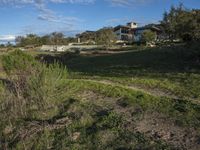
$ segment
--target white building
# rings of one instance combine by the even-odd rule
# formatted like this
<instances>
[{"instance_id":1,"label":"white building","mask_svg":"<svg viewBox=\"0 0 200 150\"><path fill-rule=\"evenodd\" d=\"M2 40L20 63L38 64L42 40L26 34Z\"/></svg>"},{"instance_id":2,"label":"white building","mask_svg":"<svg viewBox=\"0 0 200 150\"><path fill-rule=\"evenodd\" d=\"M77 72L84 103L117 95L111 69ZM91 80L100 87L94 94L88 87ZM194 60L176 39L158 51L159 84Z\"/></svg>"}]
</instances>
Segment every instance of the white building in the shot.
<instances>
[{"instance_id":1,"label":"white building","mask_svg":"<svg viewBox=\"0 0 200 150\"><path fill-rule=\"evenodd\" d=\"M115 27L114 30L114 31L116 35L118 40L117 42L132 42L134 38L133 35L133 30L137 28L138 27L137 23L133 22L129 22L129 23L126 24L128 25L120 25Z\"/></svg>"},{"instance_id":2,"label":"white building","mask_svg":"<svg viewBox=\"0 0 200 150\"><path fill-rule=\"evenodd\" d=\"M157 36L155 40L159 40L164 38L161 36L163 36L160 26L156 24L150 24L143 27L138 27L137 23L133 22L130 22L129 24L128 22L126 26L122 25L116 26L114 29L114 31L117 37L118 41L117 41L118 43L122 42L122 43L126 42L127 43L136 42L140 42L141 40L142 35L145 30L151 30L151 31L156 33Z\"/></svg>"}]
</instances>

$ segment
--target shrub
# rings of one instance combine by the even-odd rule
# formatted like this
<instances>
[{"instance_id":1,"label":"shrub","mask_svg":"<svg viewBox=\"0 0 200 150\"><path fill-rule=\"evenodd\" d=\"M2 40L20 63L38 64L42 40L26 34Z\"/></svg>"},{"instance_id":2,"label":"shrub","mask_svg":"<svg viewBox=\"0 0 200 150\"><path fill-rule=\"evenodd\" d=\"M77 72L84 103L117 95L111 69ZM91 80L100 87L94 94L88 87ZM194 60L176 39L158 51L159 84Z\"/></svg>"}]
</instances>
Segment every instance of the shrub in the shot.
<instances>
[{"instance_id":1,"label":"shrub","mask_svg":"<svg viewBox=\"0 0 200 150\"><path fill-rule=\"evenodd\" d=\"M54 105L58 100L61 101L65 99L66 95L66 82L65 82L67 78L67 71L65 67L61 66L57 63L55 61L55 63L48 66L48 67L45 65L44 64L40 66L40 68L36 74L31 75L28 81L27 85L26 94L25 94L27 99L29 99L41 109L51 104L52 105Z\"/></svg>"},{"instance_id":2,"label":"shrub","mask_svg":"<svg viewBox=\"0 0 200 150\"><path fill-rule=\"evenodd\" d=\"M26 82L28 78L34 71L34 70L38 64L36 60L31 56L19 50L16 50L6 55L5 54L2 58L2 64L3 68L5 71L8 78L12 83L13 87L13 90L16 94L18 98L21 96L26 84Z\"/></svg>"},{"instance_id":3,"label":"shrub","mask_svg":"<svg viewBox=\"0 0 200 150\"><path fill-rule=\"evenodd\" d=\"M32 110L38 111L39 110L44 110L49 107L54 105L56 102L64 99L67 93L65 89L66 85L67 71L65 67L61 66L56 62L48 66L37 61L31 56L23 52L17 50L6 55L3 57L2 61L3 67L12 86L9 86L10 89L6 91L9 92L8 97L3 97L5 98L5 102L7 109L6 109L9 113L16 114L16 117L24 117L31 116Z\"/></svg>"},{"instance_id":4,"label":"shrub","mask_svg":"<svg viewBox=\"0 0 200 150\"><path fill-rule=\"evenodd\" d=\"M22 75L23 73L27 73L27 70L31 69L29 68L35 65L36 63L36 62L33 57L19 50L16 50L12 52L7 55L5 55L2 57L2 61L3 67L7 74L7 75L11 76L9 75Z\"/></svg>"},{"instance_id":5,"label":"shrub","mask_svg":"<svg viewBox=\"0 0 200 150\"><path fill-rule=\"evenodd\" d=\"M152 30L145 30L142 34L141 41L146 43L155 41L156 39L156 33L151 31Z\"/></svg>"}]
</instances>

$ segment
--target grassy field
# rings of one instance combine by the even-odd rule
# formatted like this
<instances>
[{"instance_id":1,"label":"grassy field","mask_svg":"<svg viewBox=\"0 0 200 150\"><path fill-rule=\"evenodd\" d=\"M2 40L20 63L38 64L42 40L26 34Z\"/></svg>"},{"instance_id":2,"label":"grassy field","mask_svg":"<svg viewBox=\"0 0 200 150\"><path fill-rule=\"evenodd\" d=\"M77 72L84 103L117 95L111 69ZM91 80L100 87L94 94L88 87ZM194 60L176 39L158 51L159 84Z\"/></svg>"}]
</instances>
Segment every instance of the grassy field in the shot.
<instances>
[{"instance_id":1,"label":"grassy field","mask_svg":"<svg viewBox=\"0 0 200 150\"><path fill-rule=\"evenodd\" d=\"M131 51L122 53L98 55L71 55L73 54L64 55L50 56L44 57L45 61L50 63L56 60L67 66L71 72L71 78L84 79L89 79L109 81L112 82L135 87L147 90L154 91L162 93L168 93L165 95L172 95L175 97L183 99L191 99L198 100L200 97L200 89L199 72L200 66L196 58L197 57L196 52L200 48L196 47L192 47L177 46L173 47L155 48L136 51Z\"/></svg>"},{"instance_id":2,"label":"grassy field","mask_svg":"<svg viewBox=\"0 0 200 150\"><path fill-rule=\"evenodd\" d=\"M44 71L44 80L37 80L37 72L33 78L33 82L38 81L44 84L28 88L31 92L26 92L22 99L29 100L36 99L38 95L46 102L40 107L26 102L30 107L26 106L27 110L24 114L18 117L10 117L11 119L6 119L5 114L12 116L14 111L8 112L3 109L5 99L0 98L0 101L2 105L0 119L5 120L0 123L0 130L2 133L0 139L0 149L32 149L43 150L47 149L70 150L96 149L103 150L170 150L200 150L200 79L199 46L194 46L181 45L172 47L148 48L139 50L119 51L112 53L102 53L98 52L90 53L65 53L63 54L29 53L41 61L47 64L47 71ZM67 76L63 76L63 71L56 67L50 66L56 61L67 69ZM11 97L11 92L6 90L5 82L0 89L0 93L10 93L4 97ZM0 77L2 81L12 79L7 76L0 66L1 73Z\"/></svg>"}]
</instances>

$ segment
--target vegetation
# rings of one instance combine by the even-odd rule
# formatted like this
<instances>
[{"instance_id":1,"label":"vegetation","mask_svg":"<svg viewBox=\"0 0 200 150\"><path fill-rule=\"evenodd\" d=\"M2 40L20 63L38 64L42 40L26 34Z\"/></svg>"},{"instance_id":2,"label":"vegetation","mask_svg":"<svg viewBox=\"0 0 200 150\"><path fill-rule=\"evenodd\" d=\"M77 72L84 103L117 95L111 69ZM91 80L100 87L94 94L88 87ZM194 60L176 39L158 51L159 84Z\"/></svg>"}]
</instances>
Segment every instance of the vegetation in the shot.
<instances>
[{"instance_id":1,"label":"vegetation","mask_svg":"<svg viewBox=\"0 0 200 150\"><path fill-rule=\"evenodd\" d=\"M38 36L34 34L29 34L24 37L22 36L18 36L16 39L17 46L21 46L24 47L32 45L34 46L49 45L63 45L77 42L77 39L73 37L65 37L63 33L55 32L54 32L49 35L39 36ZM95 32L85 32L76 36L81 37L81 42L94 42L100 45L103 45L107 47L111 45L116 42L116 37L114 33L112 28L103 28Z\"/></svg>"},{"instance_id":2,"label":"vegetation","mask_svg":"<svg viewBox=\"0 0 200 150\"><path fill-rule=\"evenodd\" d=\"M165 12L164 15L162 23L163 26L165 31L168 35L171 40L179 38L183 39L184 41L199 40L200 38L200 30L199 32L200 25L199 27L200 21L200 10L196 9L190 10L186 8L185 8L183 4L181 4L177 7L172 6L170 12Z\"/></svg>"},{"instance_id":3,"label":"vegetation","mask_svg":"<svg viewBox=\"0 0 200 150\"><path fill-rule=\"evenodd\" d=\"M107 48L113 44L114 44L116 40L116 36L115 33L114 33L112 28L104 28L99 30L96 32L96 36L95 40L96 38L96 43L102 45L103 45Z\"/></svg>"},{"instance_id":4,"label":"vegetation","mask_svg":"<svg viewBox=\"0 0 200 150\"><path fill-rule=\"evenodd\" d=\"M6 74L2 77L0 87L1 120L0 127L0 134L1 149L111 149L118 149L122 148L127 149L193 149L198 146L198 142L200 127L200 121L198 116L200 115L199 98L200 93L198 57L194 57L199 53L199 48L198 44L194 44L185 49L186 44L173 47L152 48L136 51L96 56L76 54L67 53L65 54L42 55L44 63L40 62L30 55L21 51L17 50L1 56L3 70ZM67 71L64 66L69 66Z\"/></svg>"},{"instance_id":5,"label":"vegetation","mask_svg":"<svg viewBox=\"0 0 200 150\"><path fill-rule=\"evenodd\" d=\"M35 46L48 45L62 45L72 43L77 41L76 38L70 37L64 37L63 33L55 32L54 32L49 35L45 35L41 37L34 34L29 34L24 37L22 36L18 36L16 39L17 46L27 46L31 45Z\"/></svg>"},{"instance_id":6,"label":"vegetation","mask_svg":"<svg viewBox=\"0 0 200 150\"><path fill-rule=\"evenodd\" d=\"M104 53L83 51L84 53L73 52L59 53L43 53L14 50L8 53L1 53L0 59L0 149L5 150L24 150L28 149L45 150L49 149L62 150L74 149L78 150L87 149L107 150L111 149L122 150L138 150L142 149L149 150L195 150L200 149L200 54L200 47L198 41L199 38L198 31L193 36L193 29L197 30L196 26L194 22L199 22L195 15L192 26L185 26L185 22L190 23L186 16L198 11L184 10L182 6L171 10L164 19L163 26L166 32L172 40L179 38L184 39L186 34L191 43L172 43L152 48L134 47L136 48L128 51L104 51ZM40 44L45 42L53 44L61 44L65 43L67 39L61 33L54 33L49 36L41 37L34 35L19 38L19 45ZM104 44L107 48L115 39L112 29L108 28L104 28L92 34L98 44ZM155 34L149 31L143 32L143 40L148 43L154 39ZM184 33L182 26L187 27ZM179 20L182 16L184 21Z\"/></svg>"},{"instance_id":7,"label":"vegetation","mask_svg":"<svg viewBox=\"0 0 200 150\"><path fill-rule=\"evenodd\" d=\"M147 30L142 33L141 41L145 43L147 43L155 41L156 37L156 33L150 30Z\"/></svg>"}]
</instances>

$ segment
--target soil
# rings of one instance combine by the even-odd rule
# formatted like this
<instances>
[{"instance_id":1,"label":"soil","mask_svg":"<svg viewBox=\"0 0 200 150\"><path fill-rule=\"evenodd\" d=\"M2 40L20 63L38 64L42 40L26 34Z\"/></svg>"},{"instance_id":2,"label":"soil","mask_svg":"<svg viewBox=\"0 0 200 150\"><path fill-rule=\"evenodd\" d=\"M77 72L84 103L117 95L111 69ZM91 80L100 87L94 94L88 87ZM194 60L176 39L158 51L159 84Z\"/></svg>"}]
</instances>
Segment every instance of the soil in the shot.
<instances>
[{"instance_id":1,"label":"soil","mask_svg":"<svg viewBox=\"0 0 200 150\"><path fill-rule=\"evenodd\" d=\"M139 132L152 139L153 141L158 140L164 141L166 143L178 149L185 150L199 150L200 148L200 133L196 130L193 128L186 128L177 124L176 123L175 121L158 112L147 112L145 113L139 108L134 107L127 104L124 99L116 99L108 97L106 97L97 93L95 93L91 91L86 91L81 95L88 101L89 101L93 102L98 105L104 107L108 110L112 110L121 115L126 119L126 124L125 122L124 127L130 132ZM138 118L134 118L139 115L141 116Z\"/></svg>"},{"instance_id":2,"label":"soil","mask_svg":"<svg viewBox=\"0 0 200 150\"><path fill-rule=\"evenodd\" d=\"M200 148L200 137L198 133L195 129L191 128L187 128L181 127L175 124L174 121L170 120L170 119L163 116L161 114L155 113L151 114L149 113L144 115L143 119L138 122L137 121L136 130L143 133L148 136L153 138L156 139L162 140L169 144L174 146L175 147L180 149L191 150L199 150Z\"/></svg>"}]
</instances>

